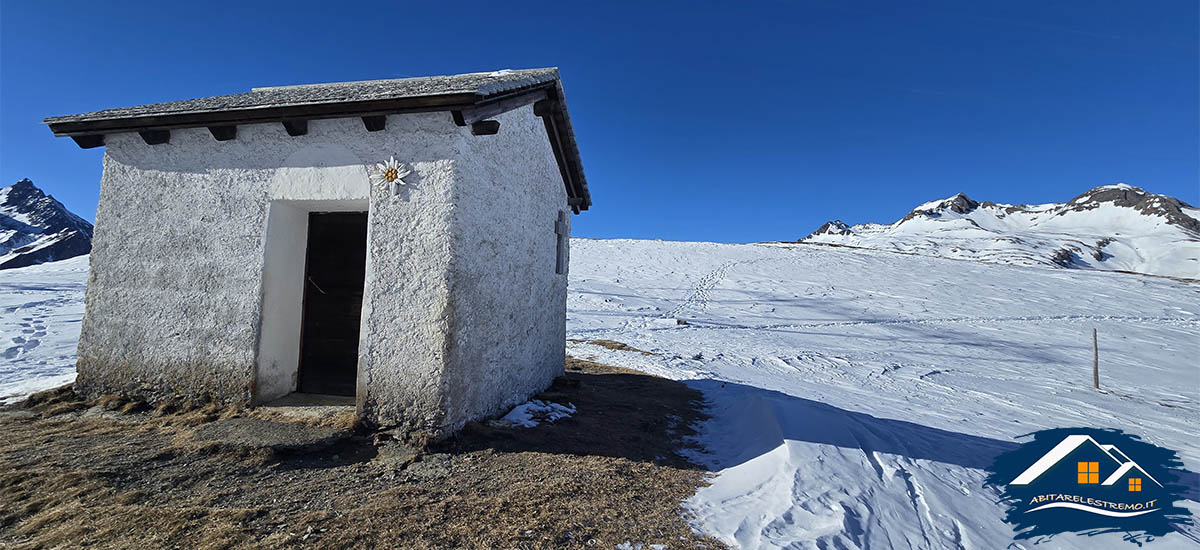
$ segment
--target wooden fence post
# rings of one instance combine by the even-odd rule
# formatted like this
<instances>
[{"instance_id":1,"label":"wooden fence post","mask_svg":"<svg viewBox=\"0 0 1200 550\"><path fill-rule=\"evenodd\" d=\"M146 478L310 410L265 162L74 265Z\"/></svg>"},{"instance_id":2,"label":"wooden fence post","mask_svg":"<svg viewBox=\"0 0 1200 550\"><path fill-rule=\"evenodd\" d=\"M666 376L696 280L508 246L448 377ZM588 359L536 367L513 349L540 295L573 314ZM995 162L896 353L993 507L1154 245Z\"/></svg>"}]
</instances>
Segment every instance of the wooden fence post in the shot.
<instances>
[{"instance_id":1,"label":"wooden fence post","mask_svg":"<svg viewBox=\"0 0 1200 550\"><path fill-rule=\"evenodd\" d=\"M1092 332L1093 340L1093 384L1095 389L1099 389L1098 353L1097 332L1094 327Z\"/></svg>"}]
</instances>

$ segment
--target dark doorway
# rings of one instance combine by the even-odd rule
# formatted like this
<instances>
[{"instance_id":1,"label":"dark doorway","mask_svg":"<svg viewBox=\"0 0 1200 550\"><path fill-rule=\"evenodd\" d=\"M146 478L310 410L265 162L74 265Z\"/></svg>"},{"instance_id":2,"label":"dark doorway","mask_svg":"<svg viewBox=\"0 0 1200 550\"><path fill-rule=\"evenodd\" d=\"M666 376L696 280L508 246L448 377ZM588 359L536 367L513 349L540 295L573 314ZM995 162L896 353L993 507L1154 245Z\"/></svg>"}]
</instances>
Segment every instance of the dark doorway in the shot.
<instances>
[{"instance_id":1,"label":"dark doorway","mask_svg":"<svg viewBox=\"0 0 1200 550\"><path fill-rule=\"evenodd\" d=\"M298 388L298 392L355 396L360 319L365 273L367 218L366 212L338 212L334 213L310 213L309 218Z\"/></svg>"}]
</instances>

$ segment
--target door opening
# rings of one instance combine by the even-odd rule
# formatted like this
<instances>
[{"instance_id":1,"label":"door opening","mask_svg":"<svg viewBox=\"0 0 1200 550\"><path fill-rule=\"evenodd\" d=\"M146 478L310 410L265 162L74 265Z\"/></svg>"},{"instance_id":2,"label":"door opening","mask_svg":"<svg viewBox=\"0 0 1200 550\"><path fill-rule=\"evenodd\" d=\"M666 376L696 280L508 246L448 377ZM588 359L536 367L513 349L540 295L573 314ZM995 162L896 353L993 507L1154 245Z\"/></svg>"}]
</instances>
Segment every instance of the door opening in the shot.
<instances>
[{"instance_id":1,"label":"door opening","mask_svg":"<svg viewBox=\"0 0 1200 550\"><path fill-rule=\"evenodd\" d=\"M367 226L367 213L362 212L309 213L307 248L305 266L300 358L297 391L306 393L355 396L360 321L365 273Z\"/></svg>"}]
</instances>

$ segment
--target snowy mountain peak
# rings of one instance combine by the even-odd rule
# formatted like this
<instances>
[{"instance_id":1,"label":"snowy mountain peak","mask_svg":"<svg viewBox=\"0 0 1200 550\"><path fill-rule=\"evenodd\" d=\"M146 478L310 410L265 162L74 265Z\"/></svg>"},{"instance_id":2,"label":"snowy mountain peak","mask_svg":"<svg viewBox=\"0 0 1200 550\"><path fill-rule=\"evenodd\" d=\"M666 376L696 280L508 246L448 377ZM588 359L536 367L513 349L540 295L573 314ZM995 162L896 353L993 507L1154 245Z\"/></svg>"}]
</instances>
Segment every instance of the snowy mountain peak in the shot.
<instances>
[{"instance_id":1,"label":"snowy mountain peak","mask_svg":"<svg viewBox=\"0 0 1200 550\"><path fill-rule=\"evenodd\" d=\"M841 235L847 235L851 234L851 230L849 226L840 220L834 220L825 223L807 238L810 238L816 235L826 234Z\"/></svg>"},{"instance_id":2,"label":"snowy mountain peak","mask_svg":"<svg viewBox=\"0 0 1200 550\"><path fill-rule=\"evenodd\" d=\"M1072 199L1060 215L1068 211L1080 212L1098 208L1104 204L1133 209L1144 215L1163 218L1166 223L1176 225L1190 231L1200 238L1200 222L1197 218L1198 210L1184 202L1172 197L1150 193L1139 187L1121 183L1114 185L1102 186L1090 190Z\"/></svg>"},{"instance_id":3,"label":"snowy mountain peak","mask_svg":"<svg viewBox=\"0 0 1200 550\"><path fill-rule=\"evenodd\" d=\"M40 190L38 190L31 180L27 178L23 178L13 185L8 188L9 191L22 191L26 192L31 191L36 191L40 193Z\"/></svg>"},{"instance_id":4,"label":"snowy mountain peak","mask_svg":"<svg viewBox=\"0 0 1200 550\"><path fill-rule=\"evenodd\" d=\"M980 203L973 200L963 193L959 193L951 197L942 200L929 202L921 205L916 208L906 216L906 220L922 215L932 216L936 217L944 211L948 211L961 214L965 214L969 213L980 206Z\"/></svg>"},{"instance_id":5,"label":"snowy mountain peak","mask_svg":"<svg viewBox=\"0 0 1200 550\"><path fill-rule=\"evenodd\" d=\"M92 224L67 210L64 205L35 186L33 182L26 178L0 190L0 269L20 267L64 259L88 253L91 247Z\"/></svg>"},{"instance_id":6,"label":"snowy mountain peak","mask_svg":"<svg viewBox=\"0 0 1200 550\"><path fill-rule=\"evenodd\" d=\"M1200 279L1200 210L1172 197L1151 193L1139 187L1121 183L1096 187L1064 203L1014 205L975 201L963 193L919 205L900 220L890 224L847 225L839 220L828 222L800 242L842 245L1001 263L1122 271Z\"/></svg>"}]
</instances>

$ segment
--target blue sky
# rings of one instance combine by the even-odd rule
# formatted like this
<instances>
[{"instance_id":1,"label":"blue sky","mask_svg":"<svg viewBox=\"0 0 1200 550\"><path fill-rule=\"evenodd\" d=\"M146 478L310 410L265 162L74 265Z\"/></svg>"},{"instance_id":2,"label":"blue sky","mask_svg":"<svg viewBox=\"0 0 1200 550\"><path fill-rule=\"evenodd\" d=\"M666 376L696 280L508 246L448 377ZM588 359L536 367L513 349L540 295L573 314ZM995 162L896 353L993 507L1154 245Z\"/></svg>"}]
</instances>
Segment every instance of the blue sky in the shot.
<instances>
[{"instance_id":1,"label":"blue sky","mask_svg":"<svg viewBox=\"0 0 1200 550\"><path fill-rule=\"evenodd\" d=\"M595 205L574 221L575 236L742 242L799 238L833 217L849 222L894 221L919 203L961 191L979 200L1034 203L1067 200L1091 187L1122 181L1200 204L1199 5L1193 0L1129 1L669 3L462 3L436 10L431 3L251 2L0 2L0 185L28 176L85 218L94 216L103 149L82 150L42 126L42 117L114 107L246 91L254 86L384 78L550 66L560 67Z\"/></svg>"}]
</instances>

